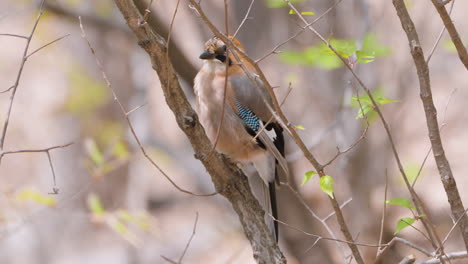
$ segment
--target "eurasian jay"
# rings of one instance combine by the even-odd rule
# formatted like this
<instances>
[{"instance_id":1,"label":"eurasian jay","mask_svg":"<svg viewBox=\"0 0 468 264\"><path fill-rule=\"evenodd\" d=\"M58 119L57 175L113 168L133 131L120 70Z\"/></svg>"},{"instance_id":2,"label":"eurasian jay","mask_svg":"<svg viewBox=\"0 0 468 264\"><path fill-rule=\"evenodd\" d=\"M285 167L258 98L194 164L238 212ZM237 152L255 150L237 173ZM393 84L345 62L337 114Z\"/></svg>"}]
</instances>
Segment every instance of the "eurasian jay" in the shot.
<instances>
[{"instance_id":1,"label":"eurasian jay","mask_svg":"<svg viewBox=\"0 0 468 264\"><path fill-rule=\"evenodd\" d=\"M213 145L217 136L216 150L228 156L234 161L246 166L253 164L259 176L243 169L249 177L249 181L254 193L266 212L265 218L274 236L278 239L278 225L268 214L277 219L278 215L277 209L275 183L279 183L278 172L284 172L287 176L289 172L284 156L284 139L281 126L272 118L272 114L266 103L272 106L272 100L261 81L251 81L239 64L242 64L254 74L253 66L243 60L242 54L238 54L240 63L231 52L227 55L227 48L224 42L217 37L213 37L205 43L205 49L199 58L203 60L203 66L195 78L194 90L197 98L199 119ZM228 64L224 114L223 120L221 122L226 75L226 63ZM237 39L231 39L233 44L241 50L245 51ZM262 185L263 201L262 196L257 189L258 185ZM253 178L260 176L261 180L257 180L257 187Z\"/></svg>"}]
</instances>

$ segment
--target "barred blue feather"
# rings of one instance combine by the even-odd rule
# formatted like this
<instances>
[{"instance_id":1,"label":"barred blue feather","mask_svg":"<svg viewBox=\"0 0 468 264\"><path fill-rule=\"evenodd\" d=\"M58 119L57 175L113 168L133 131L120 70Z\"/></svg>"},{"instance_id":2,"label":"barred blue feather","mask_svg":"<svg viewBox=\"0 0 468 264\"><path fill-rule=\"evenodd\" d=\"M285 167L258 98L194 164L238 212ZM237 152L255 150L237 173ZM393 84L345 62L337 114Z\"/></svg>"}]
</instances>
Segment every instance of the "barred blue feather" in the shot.
<instances>
[{"instance_id":1,"label":"barred blue feather","mask_svg":"<svg viewBox=\"0 0 468 264\"><path fill-rule=\"evenodd\" d=\"M247 108L244 107L236 100L235 104L238 109L238 115L244 122L246 126L255 132L255 133L259 131L260 123L259 124L259 119L252 111Z\"/></svg>"}]
</instances>

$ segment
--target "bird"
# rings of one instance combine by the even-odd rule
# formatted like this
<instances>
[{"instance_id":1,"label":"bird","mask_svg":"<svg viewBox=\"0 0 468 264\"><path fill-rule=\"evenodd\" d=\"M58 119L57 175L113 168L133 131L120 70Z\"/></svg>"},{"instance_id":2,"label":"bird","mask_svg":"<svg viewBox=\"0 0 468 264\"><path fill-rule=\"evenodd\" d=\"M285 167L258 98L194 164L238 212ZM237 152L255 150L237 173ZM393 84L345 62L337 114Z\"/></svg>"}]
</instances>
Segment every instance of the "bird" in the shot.
<instances>
[{"instance_id":1,"label":"bird","mask_svg":"<svg viewBox=\"0 0 468 264\"><path fill-rule=\"evenodd\" d=\"M289 174L287 163L284 157L284 143L283 129L273 116L270 110L273 106L271 97L261 80L249 78L242 66L254 77L256 74L253 65L249 63L241 53L237 53L237 59L233 53L221 39L215 36L211 38L205 43L203 51L199 57L204 62L194 81L194 91L197 103L196 107L200 122L212 144L215 144L217 151L225 155L235 162L242 165L244 171L248 177L250 185L257 199L266 211L265 220L273 236L278 242L278 213L276 197L276 187L279 183L279 173ZM245 54L242 44L235 38L228 36L231 43ZM273 219L268 214L272 215Z\"/></svg>"}]
</instances>

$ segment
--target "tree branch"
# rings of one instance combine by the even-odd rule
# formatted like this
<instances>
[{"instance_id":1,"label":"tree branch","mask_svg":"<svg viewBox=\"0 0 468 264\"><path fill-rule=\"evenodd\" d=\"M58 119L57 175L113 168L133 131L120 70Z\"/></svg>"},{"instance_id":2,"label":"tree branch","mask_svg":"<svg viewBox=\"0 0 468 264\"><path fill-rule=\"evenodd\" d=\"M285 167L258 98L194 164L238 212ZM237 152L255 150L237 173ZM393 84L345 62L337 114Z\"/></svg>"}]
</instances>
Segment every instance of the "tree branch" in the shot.
<instances>
[{"instance_id":1,"label":"tree branch","mask_svg":"<svg viewBox=\"0 0 468 264\"><path fill-rule=\"evenodd\" d=\"M281 264L286 263L285 259L269 230L264 220L264 212L258 202L252 194L247 180L240 170L223 156L216 153L208 160L203 158L210 152L211 144L198 120L197 116L187 100L182 90L172 65L166 56L166 41L148 24L139 26L138 22L142 20L142 16L132 0L114 0L131 30L135 33L139 45L149 54L153 67L158 74L167 104L174 114L179 126L187 136L194 149L196 158L200 159L210 175L215 186L219 193L228 199L238 215L247 237L251 244L255 260L261 264Z\"/></svg>"},{"instance_id":2,"label":"tree branch","mask_svg":"<svg viewBox=\"0 0 468 264\"><path fill-rule=\"evenodd\" d=\"M410 51L416 67L420 86L420 94L424 109L431 144L434 156L445 191L446 192L453 216L456 219L461 218L459 225L462 237L465 243L465 246L468 250L468 217L466 216L464 207L457 188L455 179L448 161L445 154L441 139L437 117L437 111L433 102L430 84L429 69L424 56L414 24L410 17L403 0L392 0L401 22L403 28L406 33L410 47ZM446 24L447 29L450 33L449 26Z\"/></svg>"},{"instance_id":3,"label":"tree branch","mask_svg":"<svg viewBox=\"0 0 468 264\"><path fill-rule=\"evenodd\" d=\"M448 2L441 4L439 1L435 0L431 0L433 4L440 16L456 48L458 54L461 61L464 65L467 70L468 70L468 53L452 21L450 16L447 11L445 5Z\"/></svg>"}]
</instances>

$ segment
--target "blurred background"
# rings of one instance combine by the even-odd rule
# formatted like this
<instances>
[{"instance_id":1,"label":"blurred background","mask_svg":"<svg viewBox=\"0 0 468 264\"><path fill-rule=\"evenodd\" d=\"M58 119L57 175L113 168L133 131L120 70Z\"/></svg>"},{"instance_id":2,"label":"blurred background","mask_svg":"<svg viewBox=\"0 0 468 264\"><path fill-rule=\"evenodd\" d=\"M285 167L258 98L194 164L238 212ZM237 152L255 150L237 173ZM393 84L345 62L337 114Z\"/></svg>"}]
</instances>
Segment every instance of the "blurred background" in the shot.
<instances>
[{"instance_id":1,"label":"blurred background","mask_svg":"<svg viewBox=\"0 0 468 264\"><path fill-rule=\"evenodd\" d=\"M128 111L145 104L131 114L131 120L140 140L152 159L182 188L198 193L212 193L214 188L203 166L193 156L193 150L165 103L157 75L112 1L48 0L31 45L31 51L63 35L70 35L33 55L26 62L14 103L4 149L11 150L44 148L74 142L72 146L50 151L56 175L58 195L49 195L54 186L51 169L46 153L25 153L4 156L0 168L0 263L12 264L33 263L168 263L161 256L178 261L192 233L197 215L196 233L184 257L184 263L254 263L250 246L244 235L237 216L223 197L195 197L179 192L142 155L80 32L78 16L82 16L83 26L119 98ZM346 54L365 84L379 97L397 101L382 106L406 172L414 179L430 147L415 69L404 33L391 1L343 0L313 26ZM324 164L335 155L337 147L344 150L359 138L367 125L358 115L353 78L310 31L305 31L279 49L282 53L269 55L259 63L281 100L286 96L289 84L293 88L282 108L314 155ZM401 178L381 123L370 109L368 131L357 147L336 159L325 171L335 179L335 194L341 203L353 198L343 209L349 228L358 243L378 244L387 175L388 179L387 199L409 196ZM468 206L468 171L466 159L468 113L463 108L468 95L466 70L460 62L448 37L444 34L430 61L431 84L440 122L445 150L452 167L464 204ZM301 23L280 0L256 0L246 22L237 35L252 58L259 59L301 30ZM187 2L182 0L173 26L171 49L171 58L188 98L193 102L193 79L201 64L198 57L211 33ZM349 253L347 246L323 240L312 247L315 239L280 224L280 246L290 263L344 263ZM416 185L416 190L426 203L440 236L444 237L452 226L449 206L431 153ZM319 217L324 218L333 211L325 194L320 190L317 176L301 187L304 173L313 169L289 137L286 152L293 175L292 185ZM37 15L39 1L3 0L0 4L0 33L29 35ZM313 218L288 188L283 187L278 192L280 220L305 231L327 237L331 236L320 222ZM442 28L442 23L430 1L407 0L407 4L427 57ZM0 90L5 90L15 83L26 41L20 38L0 36ZM166 37L177 0L157 0L152 3L149 22L162 35ZM324 0L295 1L299 10L309 12L304 16L311 22L332 7L336 1ZM399 218L412 216L408 209L389 205L386 212L383 243L391 240ZM234 32L246 14L251 0L230 0L229 5L229 30ZM220 29L225 29L223 1L205 0L200 3L208 16ZM462 38L468 35L468 21L464 13L468 3L458 0L451 16ZM420 260L424 259L418 252L397 244L383 263L397 263L406 255L415 254ZM407 228L398 235L430 250L430 245L415 229ZM462 251L464 247L457 228L446 244L446 252ZM3 125L12 91L0 94L0 115ZM376 247L360 247L365 259L370 262L375 258ZM343 238L335 220L332 216L327 222L337 238ZM142 11L150 1L135 0Z\"/></svg>"}]
</instances>

